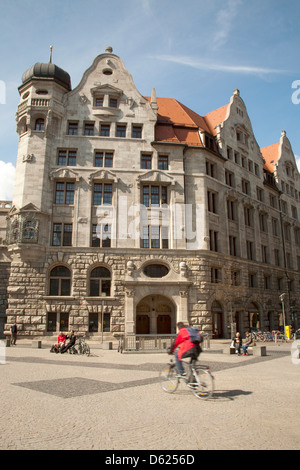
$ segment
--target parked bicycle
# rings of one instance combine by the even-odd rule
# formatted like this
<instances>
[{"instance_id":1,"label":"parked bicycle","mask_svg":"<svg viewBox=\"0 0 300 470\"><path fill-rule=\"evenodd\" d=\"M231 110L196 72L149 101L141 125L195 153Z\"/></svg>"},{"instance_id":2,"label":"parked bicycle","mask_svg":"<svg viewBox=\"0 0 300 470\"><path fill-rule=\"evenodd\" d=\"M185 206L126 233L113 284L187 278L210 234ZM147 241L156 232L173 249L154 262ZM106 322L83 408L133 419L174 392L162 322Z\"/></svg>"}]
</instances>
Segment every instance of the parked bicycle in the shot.
<instances>
[{"instance_id":1,"label":"parked bicycle","mask_svg":"<svg viewBox=\"0 0 300 470\"><path fill-rule=\"evenodd\" d=\"M174 393L177 389L181 379L197 398L202 399L208 399L213 395L214 389L214 378L210 371L209 366L200 364L197 360L192 359L188 362L183 360L182 362L186 376L180 376L177 370L175 362L171 359L170 361L163 369L160 373L160 383L163 390L168 393Z\"/></svg>"},{"instance_id":2,"label":"parked bicycle","mask_svg":"<svg viewBox=\"0 0 300 470\"><path fill-rule=\"evenodd\" d=\"M69 349L69 353L72 354L86 354L88 357L90 354L90 348L88 344L86 343L84 338L79 338L73 346Z\"/></svg>"}]
</instances>

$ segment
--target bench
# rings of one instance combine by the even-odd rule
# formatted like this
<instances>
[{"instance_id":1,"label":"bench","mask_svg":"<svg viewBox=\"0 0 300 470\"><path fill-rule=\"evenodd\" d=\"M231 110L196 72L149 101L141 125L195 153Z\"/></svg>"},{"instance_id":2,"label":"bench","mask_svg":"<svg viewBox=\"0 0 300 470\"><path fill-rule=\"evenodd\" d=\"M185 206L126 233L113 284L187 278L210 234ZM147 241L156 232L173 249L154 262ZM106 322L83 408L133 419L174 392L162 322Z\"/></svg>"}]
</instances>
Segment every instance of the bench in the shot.
<instances>
[{"instance_id":1,"label":"bench","mask_svg":"<svg viewBox=\"0 0 300 470\"><path fill-rule=\"evenodd\" d=\"M247 351L248 353L248 355L261 356L266 356L266 346L257 346L251 347L249 346ZM228 350L226 347L225 351L223 348L223 353L233 355L235 354L235 347L230 347ZM243 350L241 348L241 354L243 354Z\"/></svg>"}]
</instances>

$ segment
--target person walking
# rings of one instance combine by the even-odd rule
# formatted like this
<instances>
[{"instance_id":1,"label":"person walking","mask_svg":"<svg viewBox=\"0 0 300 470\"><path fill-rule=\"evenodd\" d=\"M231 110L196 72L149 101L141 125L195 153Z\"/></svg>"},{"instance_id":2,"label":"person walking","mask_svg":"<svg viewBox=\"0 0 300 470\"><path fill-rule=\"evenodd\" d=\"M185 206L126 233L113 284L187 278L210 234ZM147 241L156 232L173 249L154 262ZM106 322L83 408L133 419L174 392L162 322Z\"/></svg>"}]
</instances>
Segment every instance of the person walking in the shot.
<instances>
[{"instance_id":1,"label":"person walking","mask_svg":"<svg viewBox=\"0 0 300 470\"><path fill-rule=\"evenodd\" d=\"M17 325L15 321L14 323L11 327L10 329L11 333L11 345L16 345L17 333Z\"/></svg>"}]
</instances>

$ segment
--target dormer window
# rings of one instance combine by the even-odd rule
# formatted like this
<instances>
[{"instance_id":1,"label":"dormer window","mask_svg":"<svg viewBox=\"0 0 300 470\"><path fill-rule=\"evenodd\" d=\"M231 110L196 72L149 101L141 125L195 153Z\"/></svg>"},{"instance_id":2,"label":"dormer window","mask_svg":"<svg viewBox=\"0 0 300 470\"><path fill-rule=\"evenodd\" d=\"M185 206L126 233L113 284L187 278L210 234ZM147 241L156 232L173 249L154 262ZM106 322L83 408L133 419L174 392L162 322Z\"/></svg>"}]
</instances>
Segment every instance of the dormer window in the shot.
<instances>
[{"instance_id":1,"label":"dormer window","mask_svg":"<svg viewBox=\"0 0 300 470\"><path fill-rule=\"evenodd\" d=\"M119 106L121 97L123 93L122 90L107 84L92 88L91 93L93 98L94 114L97 115L106 115L110 116L119 114Z\"/></svg>"}]
</instances>

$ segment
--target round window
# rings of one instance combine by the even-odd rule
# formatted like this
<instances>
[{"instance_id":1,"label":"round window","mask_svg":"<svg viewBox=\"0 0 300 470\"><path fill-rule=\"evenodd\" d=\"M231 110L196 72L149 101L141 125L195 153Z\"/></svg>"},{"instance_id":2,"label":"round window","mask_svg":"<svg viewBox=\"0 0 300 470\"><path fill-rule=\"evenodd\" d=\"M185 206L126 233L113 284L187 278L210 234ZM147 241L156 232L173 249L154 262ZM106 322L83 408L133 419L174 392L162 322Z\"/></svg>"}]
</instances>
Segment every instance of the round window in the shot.
<instances>
[{"instance_id":1,"label":"round window","mask_svg":"<svg viewBox=\"0 0 300 470\"><path fill-rule=\"evenodd\" d=\"M146 276L153 278L161 278L165 276L169 273L169 269L164 265L158 264L148 264L144 269L144 271L143 271Z\"/></svg>"}]
</instances>

